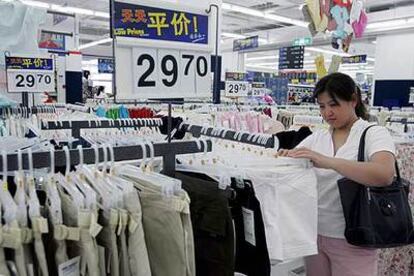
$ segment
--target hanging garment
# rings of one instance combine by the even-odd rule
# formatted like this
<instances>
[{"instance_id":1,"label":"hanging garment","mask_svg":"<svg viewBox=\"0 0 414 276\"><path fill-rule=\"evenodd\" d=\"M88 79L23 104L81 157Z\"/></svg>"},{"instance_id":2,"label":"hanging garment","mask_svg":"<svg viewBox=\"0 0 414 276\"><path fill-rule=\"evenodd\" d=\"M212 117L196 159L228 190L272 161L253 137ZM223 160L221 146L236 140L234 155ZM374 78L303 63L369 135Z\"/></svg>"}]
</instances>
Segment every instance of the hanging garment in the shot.
<instances>
[{"instance_id":1,"label":"hanging garment","mask_svg":"<svg viewBox=\"0 0 414 276\"><path fill-rule=\"evenodd\" d=\"M317 74L319 78L322 78L327 75L327 71L325 65L324 56L322 55L320 55L315 58L315 62Z\"/></svg>"},{"instance_id":2,"label":"hanging garment","mask_svg":"<svg viewBox=\"0 0 414 276\"><path fill-rule=\"evenodd\" d=\"M329 68L328 73L331 74L337 72L338 72L340 65L342 61L342 57L337 55L333 55L332 58Z\"/></svg>"},{"instance_id":3,"label":"hanging garment","mask_svg":"<svg viewBox=\"0 0 414 276\"><path fill-rule=\"evenodd\" d=\"M102 230L100 232L97 236L97 241L99 245L105 247L105 260L104 260L107 265L106 267L104 266L105 275L118 276L120 275L119 262L119 255L118 251L116 230L118 226L119 218L119 214L118 210L112 209L106 211L100 209L100 214L98 220L99 224L103 226Z\"/></svg>"},{"instance_id":4,"label":"hanging garment","mask_svg":"<svg viewBox=\"0 0 414 276\"><path fill-rule=\"evenodd\" d=\"M142 223L142 211L141 202L138 196L137 192L133 191L124 195L124 202L126 210L129 212L128 237L128 247L129 263L131 275L136 276L151 276L151 272L146 242L145 241L144 231Z\"/></svg>"},{"instance_id":5,"label":"hanging garment","mask_svg":"<svg viewBox=\"0 0 414 276\"><path fill-rule=\"evenodd\" d=\"M38 54L39 50L38 45L38 33L39 25L43 23L46 19L46 10L25 5L17 1L12 2L0 2L0 37L2 38L0 42L0 51L2 51L0 57L0 64L4 64L4 55L3 51L9 51L13 54L21 53L32 54Z\"/></svg>"},{"instance_id":6,"label":"hanging garment","mask_svg":"<svg viewBox=\"0 0 414 276\"><path fill-rule=\"evenodd\" d=\"M312 19L308 6L306 4L302 6L302 13L306 22L309 22L308 28L312 36L316 36L317 32L316 28Z\"/></svg>"},{"instance_id":7,"label":"hanging garment","mask_svg":"<svg viewBox=\"0 0 414 276\"><path fill-rule=\"evenodd\" d=\"M194 244L193 233L191 225L189 205L190 201L186 192L181 191L179 196L166 196L162 194L162 187L136 180L134 184L137 188L141 190L140 194L143 217L143 224L145 236L152 276L195 276Z\"/></svg>"},{"instance_id":8,"label":"hanging garment","mask_svg":"<svg viewBox=\"0 0 414 276\"><path fill-rule=\"evenodd\" d=\"M59 190L61 199L64 223L71 227L80 227L80 237L79 242L75 241L68 241L68 254L70 258L81 256L80 272L82 276L86 275L91 276L101 276L99 261L99 255L98 246L96 240L96 236L100 233L101 227L97 222L97 214L93 212L84 210L78 210L78 207L61 188Z\"/></svg>"},{"instance_id":9,"label":"hanging garment","mask_svg":"<svg viewBox=\"0 0 414 276\"><path fill-rule=\"evenodd\" d=\"M128 213L127 211L123 209L119 209L119 226L117 234L118 234L118 249L119 253L120 271L120 275L125 276L130 276L131 274L129 264L128 253L126 237L126 232L128 225Z\"/></svg>"},{"instance_id":10,"label":"hanging garment","mask_svg":"<svg viewBox=\"0 0 414 276\"><path fill-rule=\"evenodd\" d=\"M297 131L286 131L277 133L276 136L278 138L279 142L279 148L282 149L292 149L295 147L302 141L310 135L312 134L312 131L308 128L310 127L302 127Z\"/></svg>"},{"instance_id":11,"label":"hanging garment","mask_svg":"<svg viewBox=\"0 0 414 276\"><path fill-rule=\"evenodd\" d=\"M368 23L368 19L367 15L363 10L360 14L359 20L352 23L352 27L354 32L355 37L358 38L362 37Z\"/></svg>"},{"instance_id":12,"label":"hanging garment","mask_svg":"<svg viewBox=\"0 0 414 276\"><path fill-rule=\"evenodd\" d=\"M235 270L248 276L262 275L263 276L270 276L271 271L270 262L267 246L265 232L260 203L255 195L253 185L250 180L238 179L232 178L231 187L234 189L236 196L231 202L232 215L234 222L236 237L236 261Z\"/></svg>"},{"instance_id":13,"label":"hanging garment","mask_svg":"<svg viewBox=\"0 0 414 276\"><path fill-rule=\"evenodd\" d=\"M47 221L45 218L41 217L36 217L34 216L30 218L32 226L33 235L34 241L33 240L34 245L34 249L38 267L39 267L39 275L45 276L49 276L49 272L46 258L45 249L42 238L42 235L48 233L48 228Z\"/></svg>"},{"instance_id":14,"label":"hanging garment","mask_svg":"<svg viewBox=\"0 0 414 276\"><path fill-rule=\"evenodd\" d=\"M285 260L293 258L316 254L317 252L317 204L318 200L317 195L317 185L315 173L312 169L291 165L289 166L265 170L259 169L243 169L246 173L246 177L252 181L257 198L259 199L265 227L267 245L269 254L271 260Z\"/></svg>"},{"instance_id":15,"label":"hanging garment","mask_svg":"<svg viewBox=\"0 0 414 276\"><path fill-rule=\"evenodd\" d=\"M174 177L181 180L183 189L187 191L191 201L190 205L192 226L194 234L195 257L196 265L196 276L234 276L234 270L235 257L234 246L234 233L232 219L228 202L230 191L219 189L218 183L203 175L189 172L176 172Z\"/></svg>"},{"instance_id":16,"label":"hanging garment","mask_svg":"<svg viewBox=\"0 0 414 276\"><path fill-rule=\"evenodd\" d=\"M312 18L312 22L314 23L315 27L318 32L324 32L327 28L328 22L328 18L323 12L321 15L320 5L319 0L306 0L305 2L308 8L310 14Z\"/></svg>"}]
</instances>

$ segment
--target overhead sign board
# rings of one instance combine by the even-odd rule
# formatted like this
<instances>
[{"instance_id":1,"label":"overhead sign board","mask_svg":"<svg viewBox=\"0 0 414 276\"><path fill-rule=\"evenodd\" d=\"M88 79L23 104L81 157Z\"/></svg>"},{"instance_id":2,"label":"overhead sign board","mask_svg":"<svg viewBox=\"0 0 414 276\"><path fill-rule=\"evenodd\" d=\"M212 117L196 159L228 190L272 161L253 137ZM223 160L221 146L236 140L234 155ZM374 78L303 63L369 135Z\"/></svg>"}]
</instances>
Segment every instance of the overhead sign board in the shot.
<instances>
[{"instance_id":1,"label":"overhead sign board","mask_svg":"<svg viewBox=\"0 0 414 276\"><path fill-rule=\"evenodd\" d=\"M233 43L233 51L240 51L249 49L258 48L259 46L259 36L253 36L247 38L234 40Z\"/></svg>"},{"instance_id":2,"label":"overhead sign board","mask_svg":"<svg viewBox=\"0 0 414 276\"><path fill-rule=\"evenodd\" d=\"M115 36L131 37L136 38L172 41L201 44L208 44L209 34L209 19L207 15L198 14L184 11L179 9L173 10L156 7L140 5L115 1L115 9L114 32Z\"/></svg>"},{"instance_id":3,"label":"overhead sign board","mask_svg":"<svg viewBox=\"0 0 414 276\"><path fill-rule=\"evenodd\" d=\"M113 73L113 68L114 64L113 63L113 59L98 59L98 73Z\"/></svg>"},{"instance_id":4,"label":"overhead sign board","mask_svg":"<svg viewBox=\"0 0 414 276\"><path fill-rule=\"evenodd\" d=\"M125 1L115 1L114 19L115 55L117 89L116 94L116 99L126 100L131 99L148 99L210 97L212 89L211 54L214 47L213 41L209 39L214 22L210 18L211 14L207 14L208 5L204 8L196 8L169 2L157 2L157 8L152 1L143 0L136 4L129 0Z\"/></svg>"},{"instance_id":5,"label":"overhead sign board","mask_svg":"<svg viewBox=\"0 0 414 276\"><path fill-rule=\"evenodd\" d=\"M303 46L295 46L291 47L287 47L279 49L279 70L288 69L301 69L303 68L304 58L305 47Z\"/></svg>"},{"instance_id":6,"label":"overhead sign board","mask_svg":"<svg viewBox=\"0 0 414 276\"><path fill-rule=\"evenodd\" d=\"M342 63L345 64L352 64L367 63L367 55L355 55L357 56L342 57Z\"/></svg>"},{"instance_id":7,"label":"overhead sign board","mask_svg":"<svg viewBox=\"0 0 414 276\"><path fill-rule=\"evenodd\" d=\"M6 56L6 66L7 86L8 92L12 93L25 92L35 93L38 92L55 92L55 81L54 64L53 59L49 58L27 57L16 57Z\"/></svg>"},{"instance_id":8,"label":"overhead sign board","mask_svg":"<svg viewBox=\"0 0 414 276\"><path fill-rule=\"evenodd\" d=\"M312 45L313 41L312 37L302 37L304 38L300 38L294 39L293 44L293 46L308 46Z\"/></svg>"}]
</instances>

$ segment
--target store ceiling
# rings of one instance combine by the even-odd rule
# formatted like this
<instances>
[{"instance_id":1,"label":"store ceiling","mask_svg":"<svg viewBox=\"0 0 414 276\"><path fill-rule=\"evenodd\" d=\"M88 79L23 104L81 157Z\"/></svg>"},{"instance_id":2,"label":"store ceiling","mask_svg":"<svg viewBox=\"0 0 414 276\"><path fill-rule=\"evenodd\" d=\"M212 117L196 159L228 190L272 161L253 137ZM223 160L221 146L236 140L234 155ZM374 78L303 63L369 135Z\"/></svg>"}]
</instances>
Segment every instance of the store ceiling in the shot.
<instances>
[{"instance_id":1,"label":"store ceiling","mask_svg":"<svg viewBox=\"0 0 414 276\"><path fill-rule=\"evenodd\" d=\"M267 19L250 16L234 11L223 10L222 31L224 32L248 35L252 35L256 32L277 31L292 25ZM276 0L272 1L268 0L224 0L223 3L232 4L253 9L302 21L303 17L300 7L304 2L304 0ZM109 24L107 19L90 16L82 15L80 25L80 45L101 38L109 33ZM109 11L109 0L95 0L91 1L79 0L39 0L50 4L65 5L73 7L82 8L105 12ZM414 8L414 0L365 0L365 5L368 12L377 12L387 10L391 10L397 7L412 5Z\"/></svg>"},{"instance_id":2,"label":"store ceiling","mask_svg":"<svg viewBox=\"0 0 414 276\"><path fill-rule=\"evenodd\" d=\"M279 47L281 42L288 43L297 37L310 36L307 28L295 26L297 23L290 24L292 18L294 22L303 23L303 16L300 8L305 0L224 0L222 3L235 5L239 7L251 9L269 14L271 18L266 18L255 16L250 16L245 13L238 12L234 9L222 9L223 14L222 25L222 50L227 51L231 51L231 46L233 38L228 36L232 34L247 36L258 35L264 43L269 45L267 50L265 46L260 53L247 53L247 59L259 56L271 56L278 53L274 49ZM408 17L406 16L414 17L414 0L365 0L365 6L370 18L374 18L379 21L397 18L401 16ZM109 36L109 21L107 18L87 15L80 15L80 45L100 40ZM46 3L79 8L108 13L109 9L109 0L93 0L89 1L81 0L38 0ZM364 39L353 42L351 49L351 54L367 54L372 57L375 56L375 34ZM329 40L327 39L320 44L327 44L326 46L318 45L322 49L332 50L329 44ZM279 15L288 20L283 22L273 19ZM307 59L312 59L316 53L310 51ZM258 62L254 59L246 64L257 64ZM323 35L318 35L317 39L324 39ZM260 60L261 63L272 63L265 60ZM326 59L330 59L330 55L326 55Z\"/></svg>"}]
</instances>

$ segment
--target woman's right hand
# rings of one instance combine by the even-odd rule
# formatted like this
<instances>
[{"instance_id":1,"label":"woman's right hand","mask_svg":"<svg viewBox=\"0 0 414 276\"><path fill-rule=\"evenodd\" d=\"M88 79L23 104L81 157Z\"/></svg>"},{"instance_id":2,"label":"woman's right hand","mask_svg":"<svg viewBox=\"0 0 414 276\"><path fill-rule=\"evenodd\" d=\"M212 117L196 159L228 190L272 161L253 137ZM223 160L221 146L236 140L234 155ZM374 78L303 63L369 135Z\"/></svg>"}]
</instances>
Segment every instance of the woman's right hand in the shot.
<instances>
[{"instance_id":1,"label":"woman's right hand","mask_svg":"<svg viewBox=\"0 0 414 276\"><path fill-rule=\"evenodd\" d=\"M287 157L289 154L290 150L284 149L280 149L277 154L279 157Z\"/></svg>"}]
</instances>

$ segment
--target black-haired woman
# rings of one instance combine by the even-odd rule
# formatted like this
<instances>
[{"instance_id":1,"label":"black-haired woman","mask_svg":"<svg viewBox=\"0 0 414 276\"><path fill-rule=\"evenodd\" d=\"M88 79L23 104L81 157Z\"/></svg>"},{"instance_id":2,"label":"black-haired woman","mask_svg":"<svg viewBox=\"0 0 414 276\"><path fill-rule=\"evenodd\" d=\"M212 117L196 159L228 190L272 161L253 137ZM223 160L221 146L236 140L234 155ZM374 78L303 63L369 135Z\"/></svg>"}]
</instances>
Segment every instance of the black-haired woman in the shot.
<instances>
[{"instance_id":1,"label":"black-haired woman","mask_svg":"<svg viewBox=\"0 0 414 276\"><path fill-rule=\"evenodd\" d=\"M296 148L292 150L280 150L279 155L297 158L308 158L313 162L318 182L318 255L306 257L306 264L307 276L377 276L377 267L376 250L357 247L347 243L344 236L345 222L337 182L340 178L345 177L370 186L383 186L391 184L395 173L394 164L395 147L392 138L386 128L378 126L370 128L366 136L365 162L358 162L357 158L360 138L365 128L369 126L367 110L361 100L361 96L354 81L347 75L340 73L333 73L322 78L315 87L314 95L320 108L320 112L323 118L330 126L329 130L318 131L309 136Z\"/></svg>"}]
</instances>

